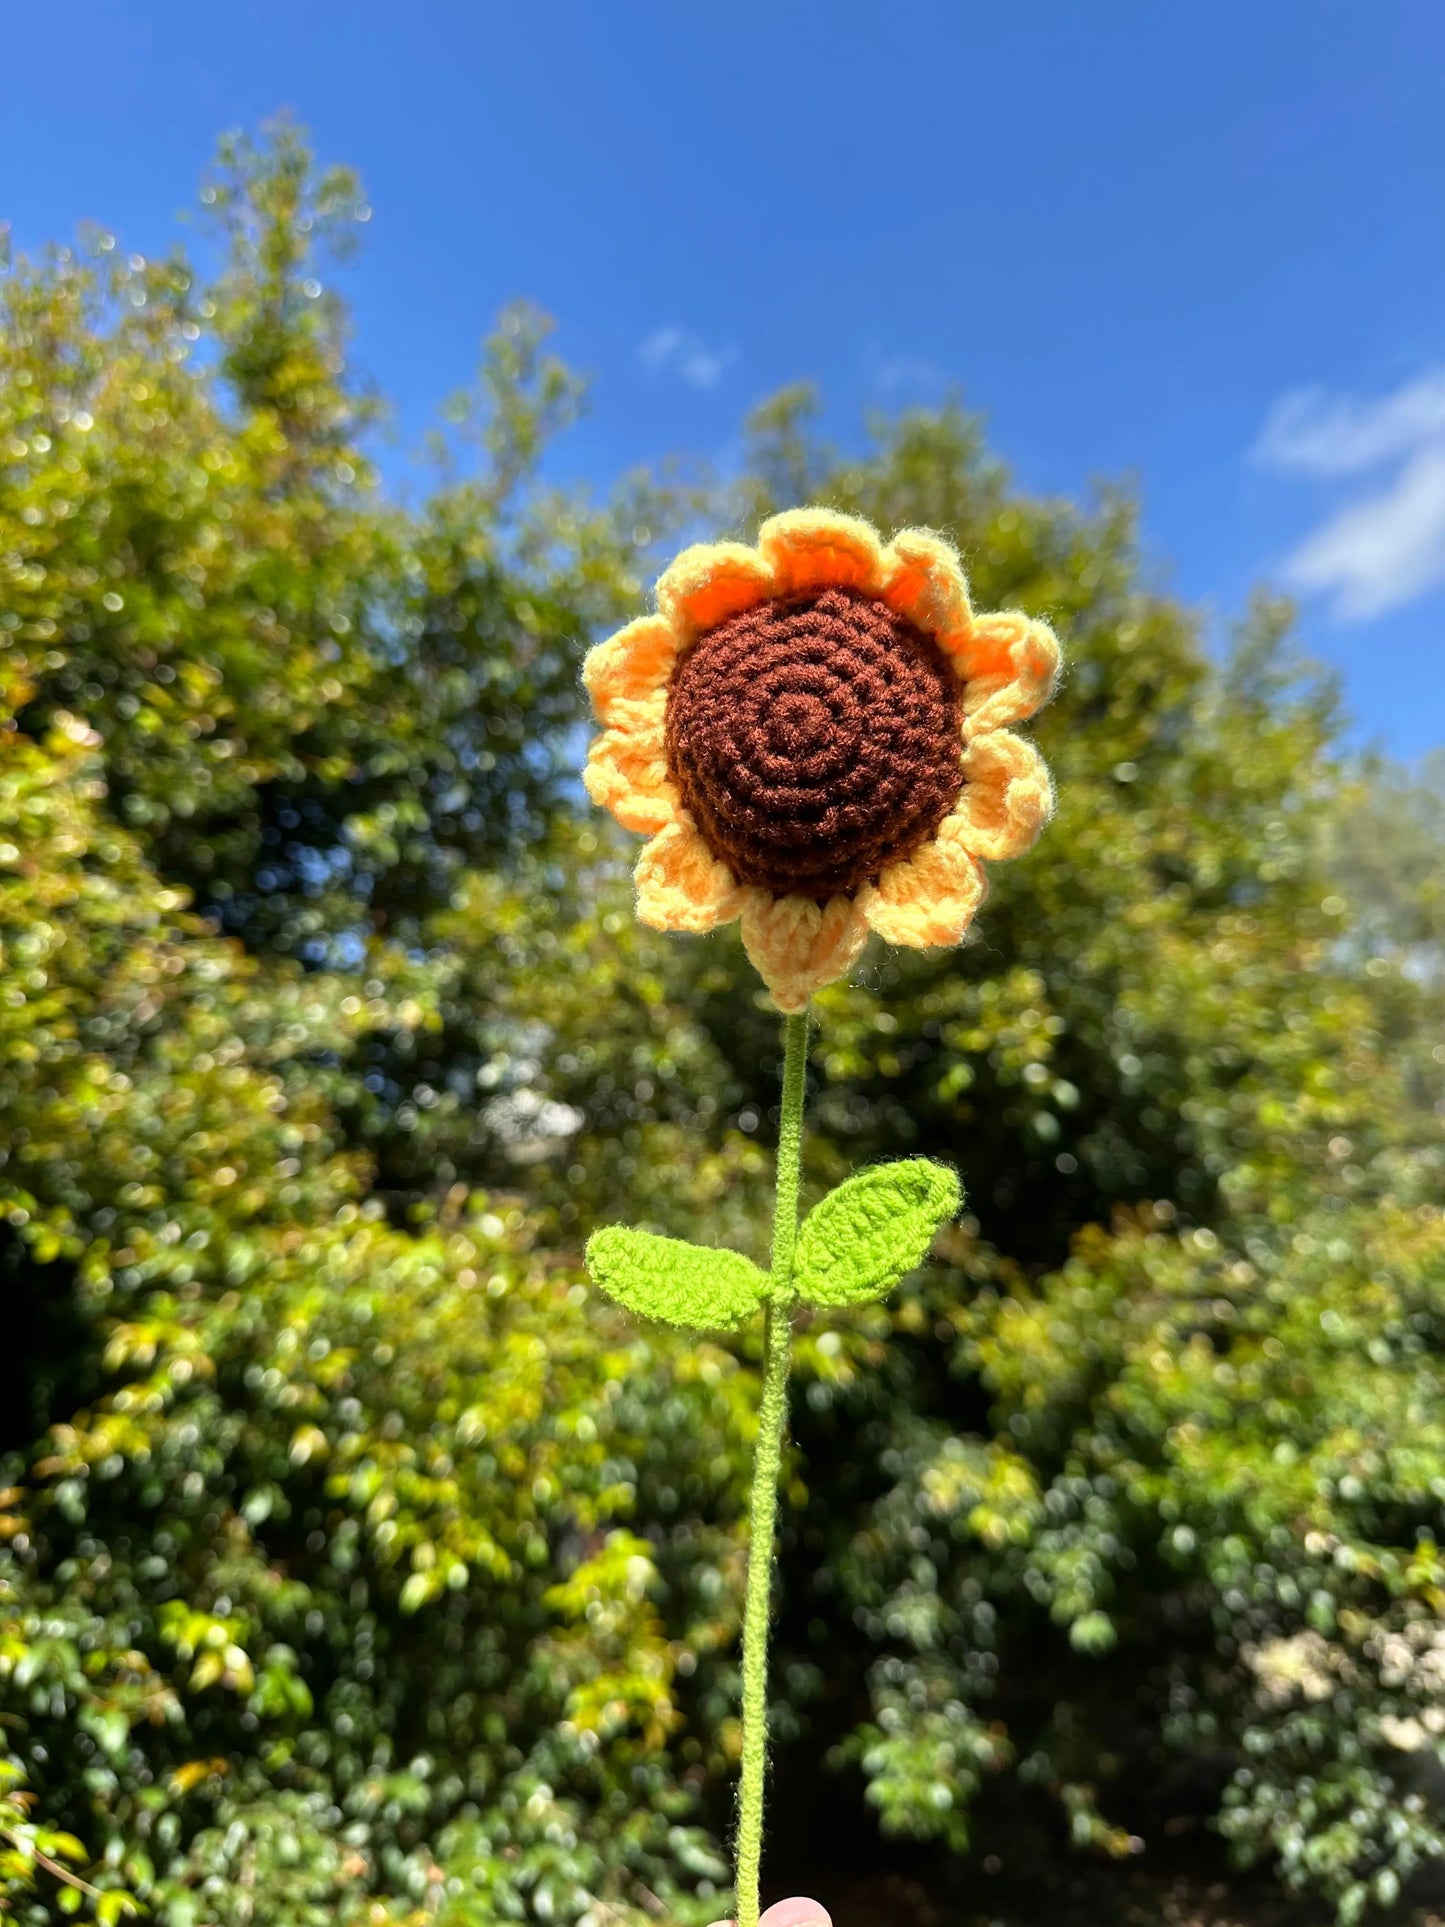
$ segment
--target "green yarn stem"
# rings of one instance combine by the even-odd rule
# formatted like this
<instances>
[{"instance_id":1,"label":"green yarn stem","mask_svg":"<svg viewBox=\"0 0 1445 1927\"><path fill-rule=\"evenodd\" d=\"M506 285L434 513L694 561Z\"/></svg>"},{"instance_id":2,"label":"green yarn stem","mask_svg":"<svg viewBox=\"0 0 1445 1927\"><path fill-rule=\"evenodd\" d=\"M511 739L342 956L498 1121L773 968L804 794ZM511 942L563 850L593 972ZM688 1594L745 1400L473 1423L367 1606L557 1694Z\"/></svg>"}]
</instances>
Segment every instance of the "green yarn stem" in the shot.
<instances>
[{"instance_id":1,"label":"green yarn stem","mask_svg":"<svg viewBox=\"0 0 1445 1927\"><path fill-rule=\"evenodd\" d=\"M757 1927L760 1910L760 1879L767 1752L767 1673L771 1583L782 1445L787 1415L787 1392L795 1295L791 1287L798 1228L798 1203L809 1017L807 1010L787 1016L770 1276L775 1290L765 1309L762 1388L749 1513L749 1544L742 1654L742 1753L736 1857L736 1927Z\"/></svg>"}]
</instances>

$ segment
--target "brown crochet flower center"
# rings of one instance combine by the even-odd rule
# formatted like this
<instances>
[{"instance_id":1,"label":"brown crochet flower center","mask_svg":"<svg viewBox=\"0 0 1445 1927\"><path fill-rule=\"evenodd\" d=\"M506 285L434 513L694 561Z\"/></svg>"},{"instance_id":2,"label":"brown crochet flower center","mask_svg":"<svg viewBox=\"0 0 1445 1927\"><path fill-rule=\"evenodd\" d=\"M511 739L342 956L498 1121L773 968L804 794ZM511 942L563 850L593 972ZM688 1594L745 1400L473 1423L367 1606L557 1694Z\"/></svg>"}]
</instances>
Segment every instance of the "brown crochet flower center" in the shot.
<instances>
[{"instance_id":1,"label":"brown crochet flower center","mask_svg":"<svg viewBox=\"0 0 1445 1927\"><path fill-rule=\"evenodd\" d=\"M823 900L854 891L930 837L958 798L962 783L958 685L935 642L883 603L843 588L757 604L699 637L675 670L667 706L666 749L670 773L706 842L742 883Z\"/></svg>"}]
</instances>

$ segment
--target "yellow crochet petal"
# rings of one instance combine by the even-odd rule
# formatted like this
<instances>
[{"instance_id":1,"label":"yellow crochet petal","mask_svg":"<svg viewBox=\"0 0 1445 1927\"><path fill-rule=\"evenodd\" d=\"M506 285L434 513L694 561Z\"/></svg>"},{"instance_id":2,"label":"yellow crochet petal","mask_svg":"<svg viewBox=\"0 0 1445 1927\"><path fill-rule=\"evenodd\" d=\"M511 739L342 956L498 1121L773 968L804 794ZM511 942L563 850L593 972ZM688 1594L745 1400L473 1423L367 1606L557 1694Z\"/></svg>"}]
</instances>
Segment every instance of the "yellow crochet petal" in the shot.
<instances>
[{"instance_id":1,"label":"yellow crochet petal","mask_svg":"<svg viewBox=\"0 0 1445 1927\"><path fill-rule=\"evenodd\" d=\"M656 591L659 610L681 641L692 638L774 594L773 572L767 560L751 547L733 542L694 545L681 552L659 579Z\"/></svg>"},{"instance_id":2,"label":"yellow crochet petal","mask_svg":"<svg viewBox=\"0 0 1445 1927\"><path fill-rule=\"evenodd\" d=\"M1053 809L1053 792L1048 770L1035 746L1001 728L979 737L966 750L963 760L965 785L957 804L936 835L940 844L957 842L964 850L987 862L1019 857L1033 845Z\"/></svg>"},{"instance_id":3,"label":"yellow crochet petal","mask_svg":"<svg viewBox=\"0 0 1445 1927\"><path fill-rule=\"evenodd\" d=\"M644 834L659 832L675 819L681 806L678 792L668 776L661 720L656 720L639 728L607 729L592 742L582 780L591 801L608 810L625 829Z\"/></svg>"},{"instance_id":4,"label":"yellow crochet petal","mask_svg":"<svg viewBox=\"0 0 1445 1927\"><path fill-rule=\"evenodd\" d=\"M957 843L932 842L924 845L914 856L885 867L876 886L865 887L857 900L868 925L889 943L919 948L953 945L961 939L986 895L987 884L982 865Z\"/></svg>"},{"instance_id":5,"label":"yellow crochet petal","mask_svg":"<svg viewBox=\"0 0 1445 1927\"><path fill-rule=\"evenodd\" d=\"M884 553L883 601L935 640L949 657L957 657L967 644L972 618L965 573L956 550L944 539L921 529L900 531Z\"/></svg>"},{"instance_id":6,"label":"yellow crochet petal","mask_svg":"<svg viewBox=\"0 0 1445 1927\"><path fill-rule=\"evenodd\" d=\"M759 531L758 546L772 567L776 593L780 596L833 587L849 587L877 595L883 575L883 552L877 532L863 519L824 509L785 511L766 520Z\"/></svg>"},{"instance_id":7,"label":"yellow crochet petal","mask_svg":"<svg viewBox=\"0 0 1445 1927\"><path fill-rule=\"evenodd\" d=\"M606 726L625 727L637 720L640 705L644 711L664 698L678 650L677 637L671 625L660 616L647 616L632 622L589 652L583 663L582 676L598 718Z\"/></svg>"},{"instance_id":8,"label":"yellow crochet petal","mask_svg":"<svg viewBox=\"0 0 1445 1927\"><path fill-rule=\"evenodd\" d=\"M638 921L655 929L690 932L706 932L738 916L746 893L736 884L729 869L710 852L685 810L644 847L635 870Z\"/></svg>"},{"instance_id":9,"label":"yellow crochet petal","mask_svg":"<svg viewBox=\"0 0 1445 1927\"><path fill-rule=\"evenodd\" d=\"M814 991L843 977L867 940L868 928L855 901L838 895L821 907L811 899L795 896L775 898L761 889L749 889L741 912L741 932L746 952L781 1010L792 1012L802 1009Z\"/></svg>"},{"instance_id":10,"label":"yellow crochet petal","mask_svg":"<svg viewBox=\"0 0 1445 1927\"><path fill-rule=\"evenodd\" d=\"M1048 624L1013 610L974 618L968 639L958 658L965 681L963 708L968 738L1027 719L1049 699L1057 680L1061 659L1059 644Z\"/></svg>"}]
</instances>

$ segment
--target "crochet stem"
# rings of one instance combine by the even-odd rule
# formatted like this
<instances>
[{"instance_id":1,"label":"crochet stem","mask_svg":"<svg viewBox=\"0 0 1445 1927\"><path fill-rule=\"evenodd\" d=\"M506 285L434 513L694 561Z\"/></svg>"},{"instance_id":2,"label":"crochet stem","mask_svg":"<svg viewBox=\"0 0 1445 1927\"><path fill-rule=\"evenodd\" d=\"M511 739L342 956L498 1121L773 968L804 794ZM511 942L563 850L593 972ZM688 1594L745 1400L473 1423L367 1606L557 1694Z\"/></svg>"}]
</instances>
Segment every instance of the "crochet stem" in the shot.
<instances>
[{"instance_id":1,"label":"crochet stem","mask_svg":"<svg viewBox=\"0 0 1445 1927\"><path fill-rule=\"evenodd\" d=\"M809 1013L805 1010L787 1017L770 1275L776 1291L765 1308L762 1390L749 1513L749 1553L743 1633L742 1761L737 1842L736 1927L757 1927L760 1907L760 1876L766 1767L767 1656L772 1568L782 1445L786 1422L794 1295L791 1284L798 1225L798 1205Z\"/></svg>"}]
</instances>

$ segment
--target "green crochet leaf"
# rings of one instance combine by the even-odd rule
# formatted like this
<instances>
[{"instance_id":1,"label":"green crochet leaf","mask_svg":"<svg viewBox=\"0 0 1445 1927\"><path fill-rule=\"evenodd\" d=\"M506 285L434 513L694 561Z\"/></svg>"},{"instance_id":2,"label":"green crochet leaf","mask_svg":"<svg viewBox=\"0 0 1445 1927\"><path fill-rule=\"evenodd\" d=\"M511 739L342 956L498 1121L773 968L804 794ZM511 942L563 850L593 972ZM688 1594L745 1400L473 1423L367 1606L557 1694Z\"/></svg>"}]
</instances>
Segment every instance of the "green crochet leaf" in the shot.
<instances>
[{"instance_id":1,"label":"green crochet leaf","mask_svg":"<svg viewBox=\"0 0 1445 1927\"><path fill-rule=\"evenodd\" d=\"M883 1296L922 1261L938 1228L956 1214L962 1202L961 1185L953 1170L925 1159L909 1159L865 1170L846 1181L818 1204L801 1226L796 1249L793 1283L802 1298L817 1305L842 1306L865 1302Z\"/></svg>"},{"instance_id":2,"label":"green crochet leaf","mask_svg":"<svg viewBox=\"0 0 1445 1927\"><path fill-rule=\"evenodd\" d=\"M587 1244L586 1261L592 1280L618 1303L641 1315L699 1331L731 1329L743 1324L759 1307L768 1289L768 1277L746 1257L728 1249L709 1249L620 1225L597 1230Z\"/></svg>"}]
</instances>

